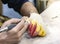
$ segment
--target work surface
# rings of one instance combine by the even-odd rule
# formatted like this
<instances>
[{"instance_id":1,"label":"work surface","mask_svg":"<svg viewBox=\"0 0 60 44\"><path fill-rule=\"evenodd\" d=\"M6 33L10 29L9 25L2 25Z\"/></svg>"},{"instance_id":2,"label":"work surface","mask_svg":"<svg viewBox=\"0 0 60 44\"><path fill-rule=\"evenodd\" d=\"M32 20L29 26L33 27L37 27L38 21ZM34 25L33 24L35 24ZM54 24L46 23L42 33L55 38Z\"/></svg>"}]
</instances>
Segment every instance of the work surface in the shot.
<instances>
[{"instance_id":1,"label":"work surface","mask_svg":"<svg viewBox=\"0 0 60 44\"><path fill-rule=\"evenodd\" d=\"M45 37L41 37L31 38L27 38L25 33L22 38L22 39L19 44L60 44L60 8L59 4L60 6L60 1L58 1L54 3L43 12L41 14L42 18L43 18L45 25L46 23L47 30L46 28L47 34Z\"/></svg>"}]
</instances>

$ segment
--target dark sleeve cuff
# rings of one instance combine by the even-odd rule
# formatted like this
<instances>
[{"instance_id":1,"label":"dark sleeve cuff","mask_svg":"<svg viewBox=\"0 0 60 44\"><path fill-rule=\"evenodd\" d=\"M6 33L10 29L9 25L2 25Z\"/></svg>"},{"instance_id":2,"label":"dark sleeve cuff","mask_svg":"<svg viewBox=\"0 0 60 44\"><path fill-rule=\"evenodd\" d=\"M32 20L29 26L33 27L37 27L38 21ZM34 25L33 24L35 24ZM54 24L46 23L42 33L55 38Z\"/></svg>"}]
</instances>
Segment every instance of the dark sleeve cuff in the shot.
<instances>
[{"instance_id":1,"label":"dark sleeve cuff","mask_svg":"<svg viewBox=\"0 0 60 44\"><path fill-rule=\"evenodd\" d=\"M5 5L8 1L9 0L1 0Z\"/></svg>"},{"instance_id":2,"label":"dark sleeve cuff","mask_svg":"<svg viewBox=\"0 0 60 44\"><path fill-rule=\"evenodd\" d=\"M26 2L28 2L28 0L1 0L5 5L7 3L9 7L14 9L14 10L19 12L22 5Z\"/></svg>"}]
</instances>

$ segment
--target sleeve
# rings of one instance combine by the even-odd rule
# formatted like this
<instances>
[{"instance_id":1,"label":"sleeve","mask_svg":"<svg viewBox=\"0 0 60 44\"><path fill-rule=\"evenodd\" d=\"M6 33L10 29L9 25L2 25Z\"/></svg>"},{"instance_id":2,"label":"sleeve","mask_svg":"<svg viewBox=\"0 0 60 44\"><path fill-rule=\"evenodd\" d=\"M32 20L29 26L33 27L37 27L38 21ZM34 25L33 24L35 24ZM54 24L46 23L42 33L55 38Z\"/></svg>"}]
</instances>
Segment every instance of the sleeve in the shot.
<instances>
[{"instance_id":1,"label":"sleeve","mask_svg":"<svg viewBox=\"0 0 60 44\"><path fill-rule=\"evenodd\" d=\"M22 5L26 2L28 2L28 0L1 0L4 4L8 4L9 9L10 8L12 8L16 11L19 12L20 9Z\"/></svg>"}]
</instances>

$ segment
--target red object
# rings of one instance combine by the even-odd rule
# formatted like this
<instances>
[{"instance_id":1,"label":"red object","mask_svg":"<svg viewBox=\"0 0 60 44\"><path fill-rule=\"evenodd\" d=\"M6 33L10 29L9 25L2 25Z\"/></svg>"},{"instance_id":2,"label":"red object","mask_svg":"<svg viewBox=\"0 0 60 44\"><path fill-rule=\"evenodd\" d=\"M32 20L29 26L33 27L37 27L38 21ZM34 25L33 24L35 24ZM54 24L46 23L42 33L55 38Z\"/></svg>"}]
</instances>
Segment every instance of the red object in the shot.
<instances>
[{"instance_id":1,"label":"red object","mask_svg":"<svg viewBox=\"0 0 60 44\"><path fill-rule=\"evenodd\" d=\"M28 29L28 32L31 37L35 37L37 34L36 30L37 24L34 24L34 26L31 22Z\"/></svg>"}]
</instances>

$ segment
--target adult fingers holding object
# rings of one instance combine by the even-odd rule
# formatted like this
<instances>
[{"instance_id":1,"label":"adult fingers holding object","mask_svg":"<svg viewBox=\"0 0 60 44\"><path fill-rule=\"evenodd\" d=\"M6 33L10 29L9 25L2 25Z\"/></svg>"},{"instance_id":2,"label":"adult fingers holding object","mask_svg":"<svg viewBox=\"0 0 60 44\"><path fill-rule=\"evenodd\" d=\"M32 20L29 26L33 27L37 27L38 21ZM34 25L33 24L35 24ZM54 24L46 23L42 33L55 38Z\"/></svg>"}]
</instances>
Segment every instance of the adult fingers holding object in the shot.
<instances>
[{"instance_id":1,"label":"adult fingers holding object","mask_svg":"<svg viewBox=\"0 0 60 44\"><path fill-rule=\"evenodd\" d=\"M10 30L5 32L1 32L0 34L1 38L0 36L0 41L4 41L2 42L0 42L2 44L13 44L18 43L21 39L20 40L21 37L24 33L28 27L29 24L25 21L26 20L22 18L22 20L14 27ZM4 36L5 36L5 37L4 38Z\"/></svg>"}]
</instances>

